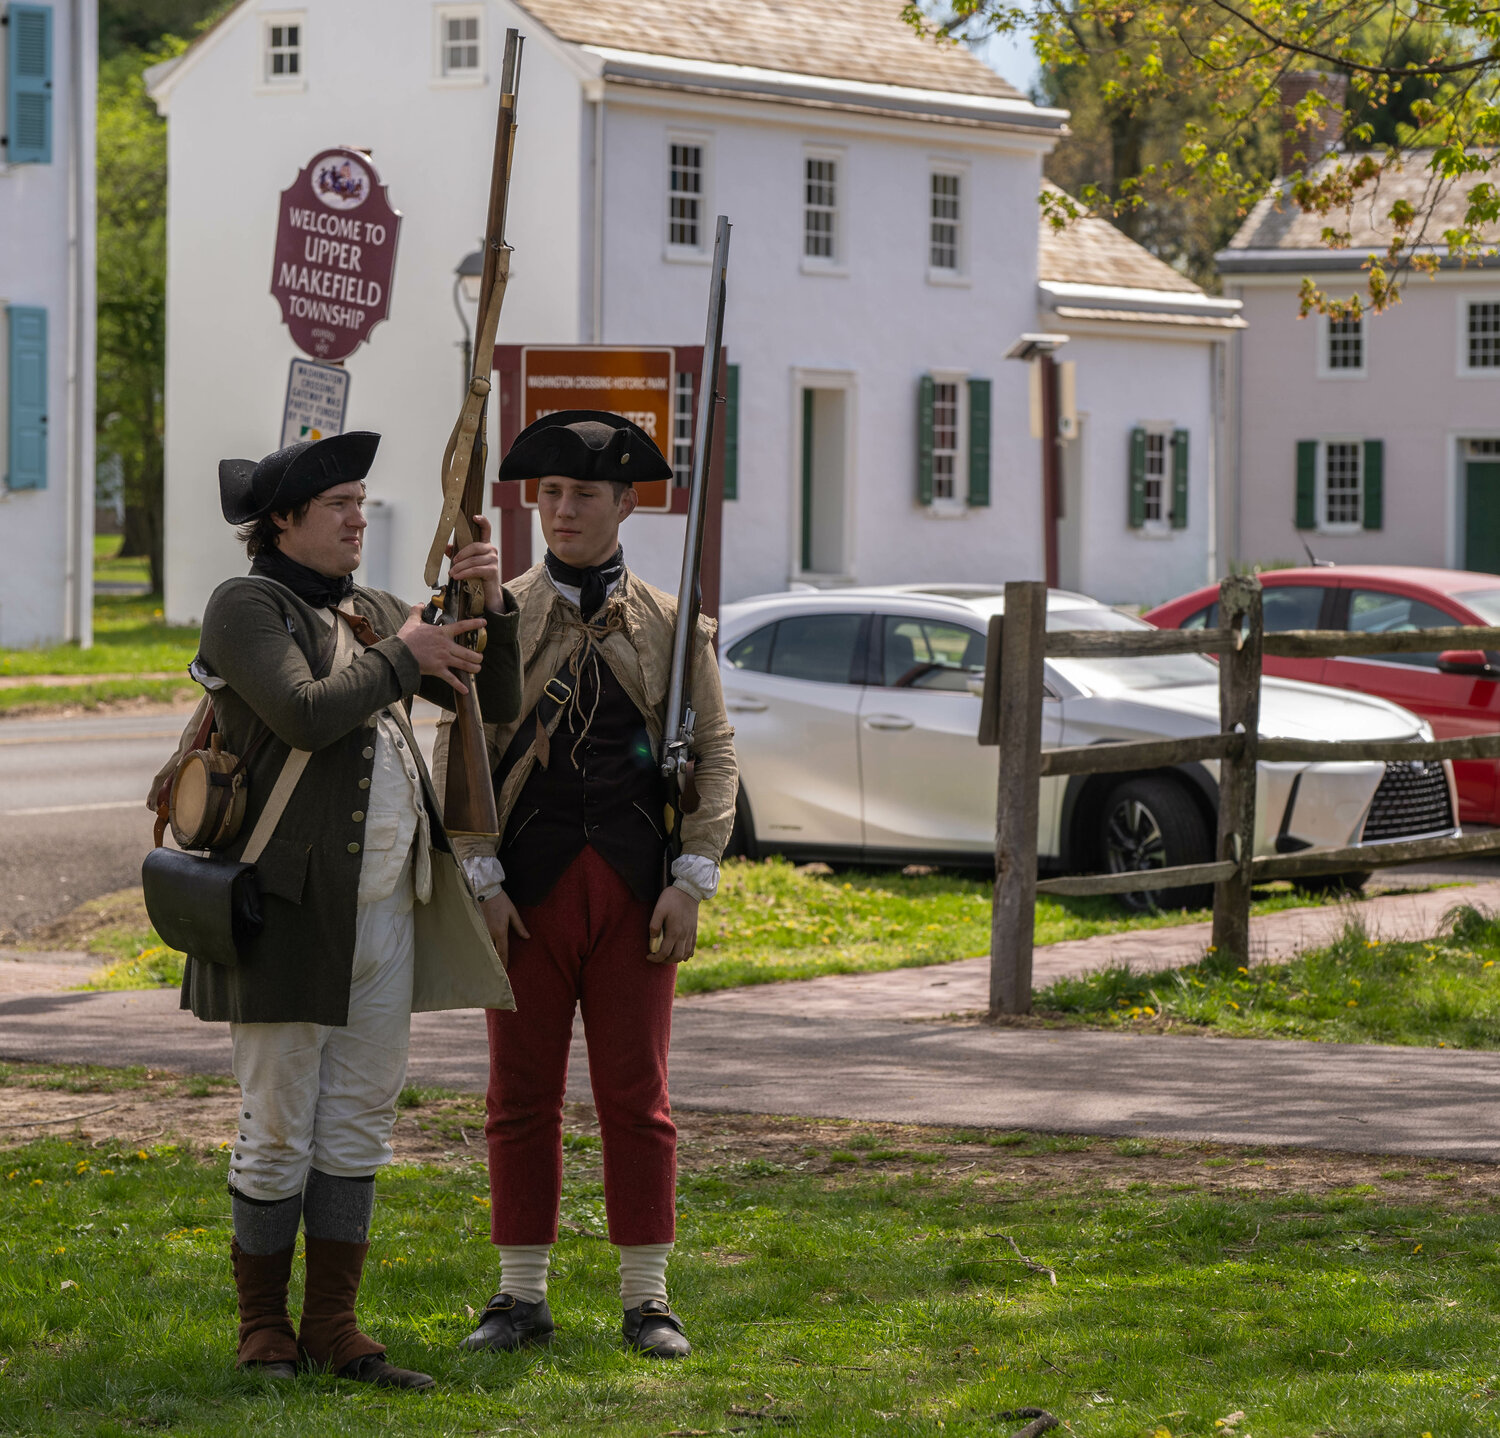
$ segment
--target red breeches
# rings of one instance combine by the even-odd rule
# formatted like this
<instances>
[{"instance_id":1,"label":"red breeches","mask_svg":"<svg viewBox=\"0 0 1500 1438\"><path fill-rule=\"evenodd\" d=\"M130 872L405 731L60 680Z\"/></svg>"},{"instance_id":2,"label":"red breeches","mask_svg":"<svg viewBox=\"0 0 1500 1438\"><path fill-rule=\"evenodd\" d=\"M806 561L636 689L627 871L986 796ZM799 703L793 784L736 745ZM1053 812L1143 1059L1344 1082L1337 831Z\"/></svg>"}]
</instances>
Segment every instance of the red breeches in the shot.
<instances>
[{"instance_id":1,"label":"red breeches","mask_svg":"<svg viewBox=\"0 0 1500 1438\"><path fill-rule=\"evenodd\" d=\"M492 1208L492 1241L498 1245L539 1245L556 1241L562 1178L562 1114L575 1007L581 1005L592 1089L602 1137L606 1212L611 1243L627 1246L671 1242L675 1235L676 1130L669 1113L667 1065L676 965L648 961L651 906L638 900L603 858L586 846L543 903L518 910L532 937L510 936L509 975L517 1006L513 1011L487 1010L490 1062L486 1131Z\"/></svg>"}]
</instances>

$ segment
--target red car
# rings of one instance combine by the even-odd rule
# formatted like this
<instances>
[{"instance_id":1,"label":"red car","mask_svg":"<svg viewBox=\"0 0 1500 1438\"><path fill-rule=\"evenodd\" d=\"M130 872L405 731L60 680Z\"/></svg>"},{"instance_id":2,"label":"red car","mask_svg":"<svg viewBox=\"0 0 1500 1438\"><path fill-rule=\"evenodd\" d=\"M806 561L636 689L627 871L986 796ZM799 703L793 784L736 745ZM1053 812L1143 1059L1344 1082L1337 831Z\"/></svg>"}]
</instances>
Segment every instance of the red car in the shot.
<instances>
[{"instance_id":1,"label":"red car","mask_svg":"<svg viewBox=\"0 0 1500 1438\"><path fill-rule=\"evenodd\" d=\"M1500 575L1426 568L1368 565L1284 569L1261 573L1266 631L1336 629L1363 632L1386 632L1458 625L1500 625ZM1388 699L1428 719L1438 739L1500 731L1500 650L1394 654L1382 657L1315 659L1265 658L1266 674L1346 688ZM1500 762L1465 761L1454 763L1462 823L1500 824ZM1142 617L1161 628L1215 627L1217 587L1207 587L1159 606Z\"/></svg>"}]
</instances>

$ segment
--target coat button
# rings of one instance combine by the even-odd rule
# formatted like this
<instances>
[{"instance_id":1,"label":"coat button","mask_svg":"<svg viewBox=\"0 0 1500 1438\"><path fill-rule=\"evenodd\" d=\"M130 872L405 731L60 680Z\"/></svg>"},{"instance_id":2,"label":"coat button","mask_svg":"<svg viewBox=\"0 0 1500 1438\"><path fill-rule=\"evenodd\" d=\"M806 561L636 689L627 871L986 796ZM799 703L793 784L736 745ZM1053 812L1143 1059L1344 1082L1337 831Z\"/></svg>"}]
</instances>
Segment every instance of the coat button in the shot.
<instances>
[{"instance_id":1,"label":"coat button","mask_svg":"<svg viewBox=\"0 0 1500 1438\"><path fill-rule=\"evenodd\" d=\"M371 786L371 782L370 778L367 777L359 779L358 783L359 790L368 790Z\"/></svg>"},{"instance_id":2,"label":"coat button","mask_svg":"<svg viewBox=\"0 0 1500 1438\"><path fill-rule=\"evenodd\" d=\"M371 715L366 722L367 727L374 729L376 727L378 722L378 715Z\"/></svg>"},{"instance_id":3,"label":"coat button","mask_svg":"<svg viewBox=\"0 0 1500 1438\"><path fill-rule=\"evenodd\" d=\"M347 847L347 851L351 854L359 854L361 846L356 842L351 842Z\"/></svg>"},{"instance_id":4,"label":"coat button","mask_svg":"<svg viewBox=\"0 0 1500 1438\"><path fill-rule=\"evenodd\" d=\"M352 822L359 823L364 822L365 816L364 811L356 810L351 815Z\"/></svg>"},{"instance_id":5,"label":"coat button","mask_svg":"<svg viewBox=\"0 0 1500 1438\"><path fill-rule=\"evenodd\" d=\"M374 758L374 751L373 747L367 746L362 752L362 757L367 760Z\"/></svg>"},{"instance_id":6,"label":"coat button","mask_svg":"<svg viewBox=\"0 0 1500 1438\"><path fill-rule=\"evenodd\" d=\"M400 749L404 749L404 739L398 738L396 741L396 746Z\"/></svg>"}]
</instances>

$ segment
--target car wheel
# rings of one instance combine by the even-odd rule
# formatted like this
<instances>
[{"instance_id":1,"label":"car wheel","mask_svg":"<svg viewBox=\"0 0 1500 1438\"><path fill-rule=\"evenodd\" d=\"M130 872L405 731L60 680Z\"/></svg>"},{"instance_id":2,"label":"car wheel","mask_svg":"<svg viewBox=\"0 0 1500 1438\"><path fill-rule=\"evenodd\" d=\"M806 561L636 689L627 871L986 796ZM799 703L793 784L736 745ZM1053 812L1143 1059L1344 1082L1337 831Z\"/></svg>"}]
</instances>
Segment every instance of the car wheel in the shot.
<instances>
[{"instance_id":1,"label":"car wheel","mask_svg":"<svg viewBox=\"0 0 1500 1438\"><path fill-rule=\"evenodd\" d=\"M1211 862L1212 852L1208 827L1201 810L1181 786L1165 778L1134 778L1115 787L1100 812L1099 853L1105 871L1115 873ZM1170 890L1137 892L1119 896L1126 906L1136 911L1205 907L1212 903L1213 885L1198 885Z\"/></svg>"}]
</instances>

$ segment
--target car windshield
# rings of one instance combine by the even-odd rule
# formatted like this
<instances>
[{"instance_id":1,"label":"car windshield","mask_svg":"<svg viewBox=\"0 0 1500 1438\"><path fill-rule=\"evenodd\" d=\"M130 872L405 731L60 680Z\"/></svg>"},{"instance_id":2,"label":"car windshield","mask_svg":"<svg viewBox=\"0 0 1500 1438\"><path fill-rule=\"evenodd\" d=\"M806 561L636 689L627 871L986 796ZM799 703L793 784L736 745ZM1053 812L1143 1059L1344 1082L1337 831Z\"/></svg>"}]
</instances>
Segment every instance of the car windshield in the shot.
<instances>
[{"instance_id":1,"label":"car windshield","mask_svg":"<svg viewBox=\"0 0 1500 1438\"><path fill-rule=\"evenodd\" d=\"M1500 625L1500 588L1483 590L1465 591L1452 595L1455 600L1473 611L1489 625Z\"/></svg>"},{"instance_id":2,"label":"car windshield","mask_svg":"<svg viewBox=\"0 0 1500 1438\"><path fill-rule=\"evenodd\" d=\"M1159 655L1114 659L1062 659L1049 661L1064 678L1095 692L1112 693L1218 683L1217 667L1201 655L1180 655ZM1105 607L1049 610L1045 619L1047 630L1094 630L1139 631L1153 628L1144 622Z\"/></svg>"}]
</instances>

